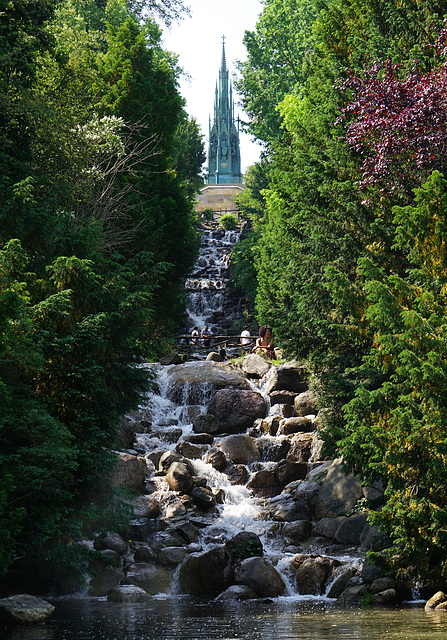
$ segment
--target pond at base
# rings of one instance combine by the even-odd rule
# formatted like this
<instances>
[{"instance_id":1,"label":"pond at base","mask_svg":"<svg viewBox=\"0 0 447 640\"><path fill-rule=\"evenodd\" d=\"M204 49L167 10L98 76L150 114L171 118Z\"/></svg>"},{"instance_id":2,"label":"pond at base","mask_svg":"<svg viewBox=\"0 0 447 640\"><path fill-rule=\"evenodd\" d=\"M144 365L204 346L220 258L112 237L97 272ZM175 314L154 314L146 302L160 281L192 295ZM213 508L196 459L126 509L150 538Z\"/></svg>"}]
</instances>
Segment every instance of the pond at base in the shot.
<instances>
[{"instance_id":1,"label":"pond at base","mask_svg":"<svg viewBox=\"0 0 447 640\"><path fill-rule=\"evenodd\" d=\"M32 627L8 628L0 627L0 636L5 640L360 640L447 640L447 612L425 612L422 604L418 607L403 607L396 609L338 609L328 602L308 601L290 601L227 603L192 603L190 598L155 598L147 603L121 604L98 599L62 600L55 602L56 610L50 622L42 627Z\"/></svg>"}]
</instances>

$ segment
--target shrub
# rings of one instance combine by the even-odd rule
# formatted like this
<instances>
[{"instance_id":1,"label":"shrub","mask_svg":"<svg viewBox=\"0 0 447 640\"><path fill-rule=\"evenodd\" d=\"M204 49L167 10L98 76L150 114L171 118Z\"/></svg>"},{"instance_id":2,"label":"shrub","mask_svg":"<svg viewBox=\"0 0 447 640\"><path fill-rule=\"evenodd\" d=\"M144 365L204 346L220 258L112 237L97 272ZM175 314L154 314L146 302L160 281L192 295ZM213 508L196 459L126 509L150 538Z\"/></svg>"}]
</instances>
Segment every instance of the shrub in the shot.
<instances>
[{"instance_id":1,"label":"shrub","mask_svg":"<svg viewBox=\"0 0 447 640\"><path fill-rule=\"evenodd\" d=\"M221 217L219 223L221 227L226 230L235 229L237 228L237 220L234 214L228 213L221 215Z\"/></svg>"},{"instance_id":2,"label":"shrub","mask_svg":"<svg viewBox=\"0 0 447 640\"><path fill-rule=\"evenodd\" d=\"M214 214L213 209L208 207L202 213L202 219L206 221L210 222L213 220Z\"/></svg>"}]
</instances>

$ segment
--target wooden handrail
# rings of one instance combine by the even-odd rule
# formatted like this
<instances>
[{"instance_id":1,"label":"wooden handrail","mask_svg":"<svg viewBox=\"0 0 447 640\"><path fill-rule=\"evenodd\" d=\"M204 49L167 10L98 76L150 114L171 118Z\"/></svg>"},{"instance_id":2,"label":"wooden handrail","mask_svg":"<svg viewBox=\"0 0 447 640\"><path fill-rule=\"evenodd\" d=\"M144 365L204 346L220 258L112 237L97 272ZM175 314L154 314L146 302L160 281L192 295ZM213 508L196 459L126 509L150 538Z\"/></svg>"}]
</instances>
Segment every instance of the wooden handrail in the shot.
<instances>
[{"instance_id":1,"label":"wooden handrail","mask_svg":"<svg viewBox=\"0 0 447 640\"><path fill-rule=\"evenodd\" d=\"M211 334L207 339L236 339L240 341L241 337L239 334L234 335L225 335ZM203 339L201 335L197 336L191 336L191 334L181 334L177 336L180 339ZM242 338L246 338L251 340L255 340L260 336L242 336Z\"/></svg>"}]
</instances>

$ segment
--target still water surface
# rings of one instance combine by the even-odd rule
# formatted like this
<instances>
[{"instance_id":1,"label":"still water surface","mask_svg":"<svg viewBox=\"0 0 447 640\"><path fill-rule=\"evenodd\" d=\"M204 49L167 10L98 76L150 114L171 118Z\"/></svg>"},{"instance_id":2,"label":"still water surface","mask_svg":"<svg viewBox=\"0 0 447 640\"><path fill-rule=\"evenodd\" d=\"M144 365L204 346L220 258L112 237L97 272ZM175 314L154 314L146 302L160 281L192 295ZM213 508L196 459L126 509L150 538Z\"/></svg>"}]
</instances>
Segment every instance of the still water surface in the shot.
<instances>
[{"instance_id":1,"label":"still water surface","mask_svg":"<svg viewBox=\"0 0 447 640\"><path fill-rule=\"evenodd\" d=\"M50 622L44 627L0 628L0 638L7 640L336 640L447 640L447 612L424 612L422 605L395 609L337 609L329 602L277 601L270 603L250 602L226 604L208 603L192 603L190 599L182 598L154 599L147 603L113 603L98 599L62 600L55 602L56 610Z\"/></svg>"}]
</instances>

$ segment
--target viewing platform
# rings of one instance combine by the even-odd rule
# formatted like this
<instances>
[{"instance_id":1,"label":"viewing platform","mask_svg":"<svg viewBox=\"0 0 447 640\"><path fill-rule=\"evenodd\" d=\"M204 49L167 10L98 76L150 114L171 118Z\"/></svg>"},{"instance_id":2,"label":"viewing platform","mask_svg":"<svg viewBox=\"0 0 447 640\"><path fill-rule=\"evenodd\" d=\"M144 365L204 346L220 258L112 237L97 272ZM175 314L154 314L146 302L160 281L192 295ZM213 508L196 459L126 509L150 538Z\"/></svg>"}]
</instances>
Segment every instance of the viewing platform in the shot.
<instances>
[{"instance_id":1,"label":"viewing platform","mask_svg":"<svg viewBox=\"0 0 447 640\"><path fill-rule=\"evenodd\" d=\"M244 191L244 184L220 184L218 185L207 185L201 189L197 199L195 208L196 212L201 214L207 209L212 209L213 213L219 216L225 213L230 213L237 214L238 210L234 198Z\"/></svg>"}]
</instances>

